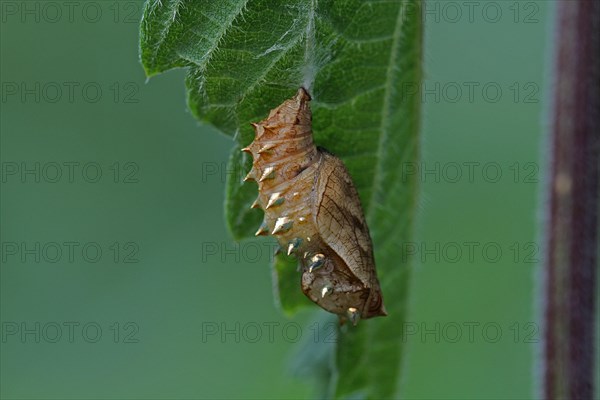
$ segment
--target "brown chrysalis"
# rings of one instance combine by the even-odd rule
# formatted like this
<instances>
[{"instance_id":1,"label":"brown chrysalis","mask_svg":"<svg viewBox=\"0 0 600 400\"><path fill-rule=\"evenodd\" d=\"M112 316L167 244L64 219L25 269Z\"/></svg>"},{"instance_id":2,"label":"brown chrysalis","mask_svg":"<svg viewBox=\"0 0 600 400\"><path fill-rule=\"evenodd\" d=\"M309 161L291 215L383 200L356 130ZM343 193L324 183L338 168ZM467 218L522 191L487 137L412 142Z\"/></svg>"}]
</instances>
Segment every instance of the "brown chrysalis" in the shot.
<instances>
[{"instance_id":1,"label":"brown chrysalis","mask_svg":"<svg viewBox=\"0 0 600 400\"><path fill-rule=\"evenodd\" d=\"M255 235L273 234L289 255L295 254L299 261L302 274L301 284L304 295L326 310L339 315L343 323L348 317L355 326L359 319L386 315L375 267L371 240L358 195L347 170L341 160L313 143L311 124L310 97L305 88L300 88L294 98L288 100L273 110L265 120L253 125L255 129L255 139L247 148L241 149L253 155L253 167L245 180L252 179L258 181L259 195L252 207L261 207L266 217Z\"/></svg>"}]
</instances>

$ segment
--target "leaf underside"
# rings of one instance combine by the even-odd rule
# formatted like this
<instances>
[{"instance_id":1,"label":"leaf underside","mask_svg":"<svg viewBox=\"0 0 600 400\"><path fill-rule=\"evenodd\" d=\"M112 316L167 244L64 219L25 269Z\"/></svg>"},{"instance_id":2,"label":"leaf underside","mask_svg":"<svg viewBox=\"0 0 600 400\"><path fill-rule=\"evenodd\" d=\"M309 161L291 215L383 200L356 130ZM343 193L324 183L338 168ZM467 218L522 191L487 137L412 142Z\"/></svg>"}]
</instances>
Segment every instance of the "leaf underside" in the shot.
<instances>
[{"instance_id":1,"label":"leaf underside","mask_svg":"<svg viewBox=\"0 0 600 400\"><path fill-rule=\"evenodd\" d=\"M257 196L257 185L242 183L243 172L250 169L251 159L238 150L252 141L254 133L249 123L263 120L270 110L294 95L300 85L306 87L312 96L314 142L341 158L347 167L359 192L373 238L377 268L389 316L361 322L356 328L344 328L339 333L330 396L378 398L397 396L402 349L400 336L406 310L408 268L400 253L400 244L410 240L417 193L416 180L401 176L403 163L416 162L418 157L419 107L418 96L406 96L406 87L420 87L422 32L418 0L396 1L332 0L218 0L209 1L175 0L150 0L146 4L141 25L140 51L142 63L148 77L173 68L185 67L188 104L194 115L235 139L236 144L230 156L226 204L226 219L233 236L238 239L252 236L261 221L262 211L248 208ZM300 290L299 276L294 263L286 258L277 258L274 268L279 282L280 305L289 313L307 303Z\"/></svg>"}]
</instances>

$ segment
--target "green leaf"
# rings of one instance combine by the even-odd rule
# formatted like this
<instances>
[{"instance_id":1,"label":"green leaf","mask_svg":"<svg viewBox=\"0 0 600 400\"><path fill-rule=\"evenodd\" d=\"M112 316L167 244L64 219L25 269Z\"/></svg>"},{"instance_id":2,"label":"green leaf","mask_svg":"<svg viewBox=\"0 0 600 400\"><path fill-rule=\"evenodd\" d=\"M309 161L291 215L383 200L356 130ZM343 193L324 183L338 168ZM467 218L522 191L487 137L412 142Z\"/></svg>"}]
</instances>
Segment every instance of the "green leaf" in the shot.
<instances>
[{"instance_id":1,"label":"green leaf","mask_svg":"<svg viewBox=\"0 0 600 400\"><path fill-rule=\"evenodd\" d=\"M197 118L211 124L237 141L228 167L237 173L228 174L226 210L227 222L234 237L240 239L252 235L258 226L263 213L249 208L257 193L256 185L242 183L243 171L249 171L251 160L238 150L252 141L254 132L248 124L263 119L270 110L294 95L300 85L312 94L313 128L316 143L334 153L344 161L359 192L373 238L377 267L389 316L361 322L356 328L342 327L336 349L331 396L379 398L396 396L402 350L401 331L405 317L409 272L400 245L410 240L416 207L417 183L415 177L402 176L403 166L418 161L420 97L407 95L420 87L422 34L419 1L309 0L261 0L177 1L147 1L141 26L141 59L148 76L176 67L188 67L186 82L189 107ZM282 308L290 312L309 302L301 295L298 271L288 259L278 257L275 265Z\"/></svg>"}]
</instances>

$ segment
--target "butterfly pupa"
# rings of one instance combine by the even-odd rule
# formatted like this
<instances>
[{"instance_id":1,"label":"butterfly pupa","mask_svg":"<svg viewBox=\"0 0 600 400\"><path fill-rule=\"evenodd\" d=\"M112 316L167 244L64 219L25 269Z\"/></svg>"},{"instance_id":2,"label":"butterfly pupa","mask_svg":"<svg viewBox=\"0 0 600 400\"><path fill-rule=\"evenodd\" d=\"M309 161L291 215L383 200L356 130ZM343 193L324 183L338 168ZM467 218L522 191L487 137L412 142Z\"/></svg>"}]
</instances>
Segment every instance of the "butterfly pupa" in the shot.
<instances>
[{"instance_id":1,"label":"butterfly pupa","mask_svg":"<svg viewBox=\"0 0 600 400\"><path fill-rule=\"evenodd\" d=\"M298 257L302 273L301 287L307 297L325 310L340 316L341 321L349 320L355 325L361 319L387 315L376 271L372 243L358 194L343 162L325 149L315 146L312 134L312 117L309 104L311 97L304 88L300 88L295 96L271 111L266 119L252 124L255 130L255 140L244 150L253 156L253 166L246 178L257 181L259 196L252 206L264 209L264 220L255 235L273 235L287 254Z\"/></svg>"}]
</instances>

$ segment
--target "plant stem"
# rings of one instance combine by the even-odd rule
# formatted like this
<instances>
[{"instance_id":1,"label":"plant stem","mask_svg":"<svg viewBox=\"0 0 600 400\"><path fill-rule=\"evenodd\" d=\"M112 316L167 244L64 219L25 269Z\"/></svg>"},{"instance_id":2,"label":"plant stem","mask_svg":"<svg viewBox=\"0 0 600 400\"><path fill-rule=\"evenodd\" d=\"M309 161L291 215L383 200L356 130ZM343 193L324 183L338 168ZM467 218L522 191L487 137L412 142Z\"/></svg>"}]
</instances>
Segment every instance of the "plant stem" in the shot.
<instances>
[{"instance_id":1,"label":"plant stem","mask_svg":"<svg viewBox=\"0 0 600 400\"><path fill-rule=\"evenodd\" d=\"M544 340L542 366L543 378L542 389L544 398L592 399L594 394L595 362L595 328L596 280L599 245L598 230L599 223L600 133L599 119L600 105L600 1L560 1L557 5L554 44L553 86L551 91L549 164L550 170L545 191L547 202L546 212L544 281Z\"/></svg>"}]
</instances>

